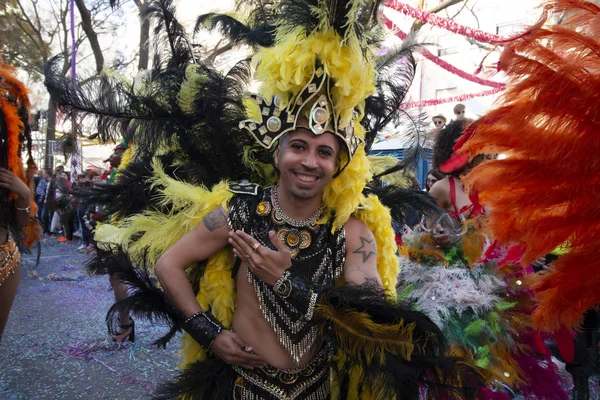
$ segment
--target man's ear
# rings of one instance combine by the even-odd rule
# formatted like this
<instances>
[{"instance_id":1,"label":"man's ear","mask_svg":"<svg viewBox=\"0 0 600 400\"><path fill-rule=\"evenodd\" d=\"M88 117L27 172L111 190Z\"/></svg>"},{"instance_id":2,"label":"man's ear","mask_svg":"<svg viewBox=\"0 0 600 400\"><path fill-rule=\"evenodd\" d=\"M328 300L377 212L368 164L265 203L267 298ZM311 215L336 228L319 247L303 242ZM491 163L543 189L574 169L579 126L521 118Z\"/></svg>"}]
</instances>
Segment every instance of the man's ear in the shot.
<instances>
[{"instance_id":1,"label":"man's ear","mask_svg":"<svg viewBox=\"0 0 600 400\"><path fill-rule=\"evenodd\" d=\"M278 166L279 160L280 150L278 145L274 153L273 157L275 166Z\"/></svg>"}]
</instances>

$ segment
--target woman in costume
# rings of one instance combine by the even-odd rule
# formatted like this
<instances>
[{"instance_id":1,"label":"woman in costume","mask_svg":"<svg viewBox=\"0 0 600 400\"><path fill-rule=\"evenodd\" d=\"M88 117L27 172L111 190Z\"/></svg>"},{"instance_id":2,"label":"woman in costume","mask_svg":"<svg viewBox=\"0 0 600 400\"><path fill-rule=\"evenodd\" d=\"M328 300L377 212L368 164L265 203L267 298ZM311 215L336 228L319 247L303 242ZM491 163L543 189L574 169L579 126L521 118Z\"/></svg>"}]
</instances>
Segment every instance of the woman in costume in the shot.
<instances>
[{"instance_id":1,"label":"woman in costume","mask_svg":"<svg viewBox=\"0 0 600 400\"><path fill-rule=\"evenodd\" d=\"M37 207L33 199L32 191L29 187L36 169L31 157L31 139L28 121L30 106L26 88L16 77L16 70L0 61L0 211L0 342L15 297L20 275L20 258L19 245L31 247L39 236L41 228L35 219ZM26 139L29 157L27 175L24 170L21 154Z\"/></svg>"},{"instance_id":2,"label":"woman in costume","mask_svg":"<svg viewBox=\"0 0 600 400\"><path fill-rule=\"evenodd\" d=\"M598 107L597 94L600 89L599 57L600 7L589 1L579 0L555 0L546 3L543 16L537 24L508 44L501 55L498 66L507 76L507 88L495 107L479 119L470 135L457 146L458 156L471 158L480 153L502 153L506 157L490 161L474 169L464 181L489 210L489 228L498 244L513 249L512 256L517 270L560 248L560 254L547 274L531 274L530 279L537 305L533 313L534 326L542 331L555 332L560 349L571 348L562 356L573 360L573 348L571 331L577 331L584 320L584 315L600 303L600 263L598 256L600 249L600 205L598 201L600 168L597 155L600 148L598 137ZM575 399L588 398L587 380L590 372L598 368L588 365L575 378Z\"/></svg>"},{"instance_id":3,"label":"woman in costume","mask_svg":"<svg viewBox=\"0 0 600 400\"><path fill-rule=\"evenodd\" d=\"M506 251L494 245L487 230L484 209L471 201L468 191L463 187L461 180L474 165L485 159L481 154L469 165L464 158L455 157L453 148L468 126L464 121L452 121L439 134L434 152L433 165L449 175L434 185L430 193L445 212L422 223L420 227L403 236L401 271L399 278L400 297L411 302L414 308L427 314L443 331L454 354L460 354L486 378L486 386L479 395L484 399L509 399L511 392L522 392L526 398L549 399L567 399L551 360L538 354L530 313L532 307L531 292L524 284L523 272L513 270L512 265L503 260Z\"/></svg>"}]
</instances>

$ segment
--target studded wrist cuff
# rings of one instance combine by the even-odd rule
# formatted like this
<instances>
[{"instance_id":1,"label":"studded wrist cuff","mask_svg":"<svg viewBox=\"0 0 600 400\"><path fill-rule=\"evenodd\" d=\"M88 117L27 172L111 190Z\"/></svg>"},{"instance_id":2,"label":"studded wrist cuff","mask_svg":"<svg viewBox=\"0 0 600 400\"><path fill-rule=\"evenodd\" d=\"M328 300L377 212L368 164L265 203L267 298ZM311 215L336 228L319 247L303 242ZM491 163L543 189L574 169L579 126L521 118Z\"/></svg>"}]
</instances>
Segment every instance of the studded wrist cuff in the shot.
<instances>
[{"instance_id":1,"label":"studded wrist cuff","mask_svg":"<svg viewBox=\"0 0 600 400\"><path fill-rule=\"evenodd\" d=\"M219 321L208 311L206 312L199 312L186 319L182 325L182 328L197 342L207 351L223 328Z\"/></svg>"}]
</instances>

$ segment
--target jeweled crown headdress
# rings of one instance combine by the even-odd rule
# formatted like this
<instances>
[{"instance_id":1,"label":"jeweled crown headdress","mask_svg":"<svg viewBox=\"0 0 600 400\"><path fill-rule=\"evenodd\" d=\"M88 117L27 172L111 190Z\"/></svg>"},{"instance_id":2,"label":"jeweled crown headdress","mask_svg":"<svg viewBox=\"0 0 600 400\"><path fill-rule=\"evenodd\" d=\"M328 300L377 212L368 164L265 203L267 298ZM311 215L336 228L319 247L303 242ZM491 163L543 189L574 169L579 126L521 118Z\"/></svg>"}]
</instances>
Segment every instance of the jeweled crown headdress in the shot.
<instances>
[{"instance_id":1,"label":"jeweled crown headdress","mask_svg":"<svg viewBox=\"0 0 600 400\"><path fill-rule=\"evenodd\" d=\"M308 115L308 128L316 135L331 133L337 136L346 146L348 154L348 163L363 140L354 133L354 124L359 113L354 112L350 121L342 129L342 124L332 105L331 91L332 79L326 74L322 65L317 61L310 81L287 106L282 105L280 100L276 95L269 100L255 94L250 96L260 108L262 118L261 121L249 119L240 122L240 128L245 128L250 132L260 145L268 149L281 137L287 133L296 129L303 116L306 106L312 106Z\"/></svg>"}]
</instances>

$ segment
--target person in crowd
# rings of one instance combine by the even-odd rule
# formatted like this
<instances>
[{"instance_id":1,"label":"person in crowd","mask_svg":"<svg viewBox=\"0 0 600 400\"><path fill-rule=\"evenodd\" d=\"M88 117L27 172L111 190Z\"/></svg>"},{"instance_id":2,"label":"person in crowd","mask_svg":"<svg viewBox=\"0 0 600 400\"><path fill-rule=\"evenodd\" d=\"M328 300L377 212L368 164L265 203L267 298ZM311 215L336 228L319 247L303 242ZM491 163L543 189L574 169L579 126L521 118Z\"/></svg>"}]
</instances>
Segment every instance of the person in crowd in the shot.
<instances>
[{"instance_id":1,"label":"person in crowd","mask_svg":"<svg viewBox=\"0 0 600 400\"><path fill-rule=\"evenodd\" d=\"M0 60L0 211L0 343L17 290L20 274L20 257L19 246L30 247L37 241L41 232L41 228L35 218L37 207L30 185L33 186L33 182L27 182L20 150L25 147L31 148L31 138L27 120L22 117L28 115L29 101L27 95L27 91L21 82L17 80L15 69L5 64ZM30 150L27 165L31 168L37 168L33 162Z\"/></svg>"},{"instance_id":2,"label":"person in crowd","mask_svg":"<svg viewBox=\"0 0 600 400\"><path fill-rule=\"evenodd\" d=\"M445 116L442 114L437 114L432 117L432 122L434 126L433 130L437 131L438 132L445 127L447 121Z\"/></svg>"},{"instance_id":3,"label":"person in crowd","mask_svg":"<svg viewBox=\"0 0 600 400\"><path fill-rule=\"evenodd\" d=\"M44 205L45 201L46 191L50 180L50 176L46 171L41 171L41 178L38 183L35 190L36 196L36 203L38 206L38 211L37 216L38 220L43 221Z\"/></svg>"},{"instance_id":4,"label":"person in crowd","mask_svg":"<svg viewBox=\"0 0 600 400\"><path fill-rule=\"evenodd\" d=\"M44 208L42 218L43 232L50 235L55 233L54 230L55 228L52 223L54 219L54 215L56 210L55 200L56 184L56 177L54 173L52 175L48 175L48 179L45 192L44 199Z\"/></svg>"},{"instance_id":5,"label":"person in crowd","mask_svg":"<svg viewBox=\"0 0 600 400\"><path fill-rule=\"evenodd\" d=\"M439 181L445 178L445 175L438 170L439 169L434 168L429 171L426 176L426 180L425 191L429 192L430 191L432 186Z\"/></svg>"},{"instance_id":6,"label":"person in crowd","mask_svg":"<svg viewBox=\"0 0 600 400\"><path fill-rule=\"evenodd\" d=\"M72 182L68 179L68 175L66 173L57 171L56 188L55 200L56 208L58 214L63 235L56 239L57 241L62 242L72 241L73 237L73 228L74 208L73 197L70 193L72 185Z\"/></svg>"},{"instance_id":7,"label":"person in crowd","mask_svg":"<svg viewBox=\"0 0 600 400\"><path fill-rule=\"evenodd\" d=\"M467 119L466 116L466 107L463 103L459 103L454 106L453 111L455 116L455 120L458 121L464 121Z\"/></svg>"}]
</instances>

